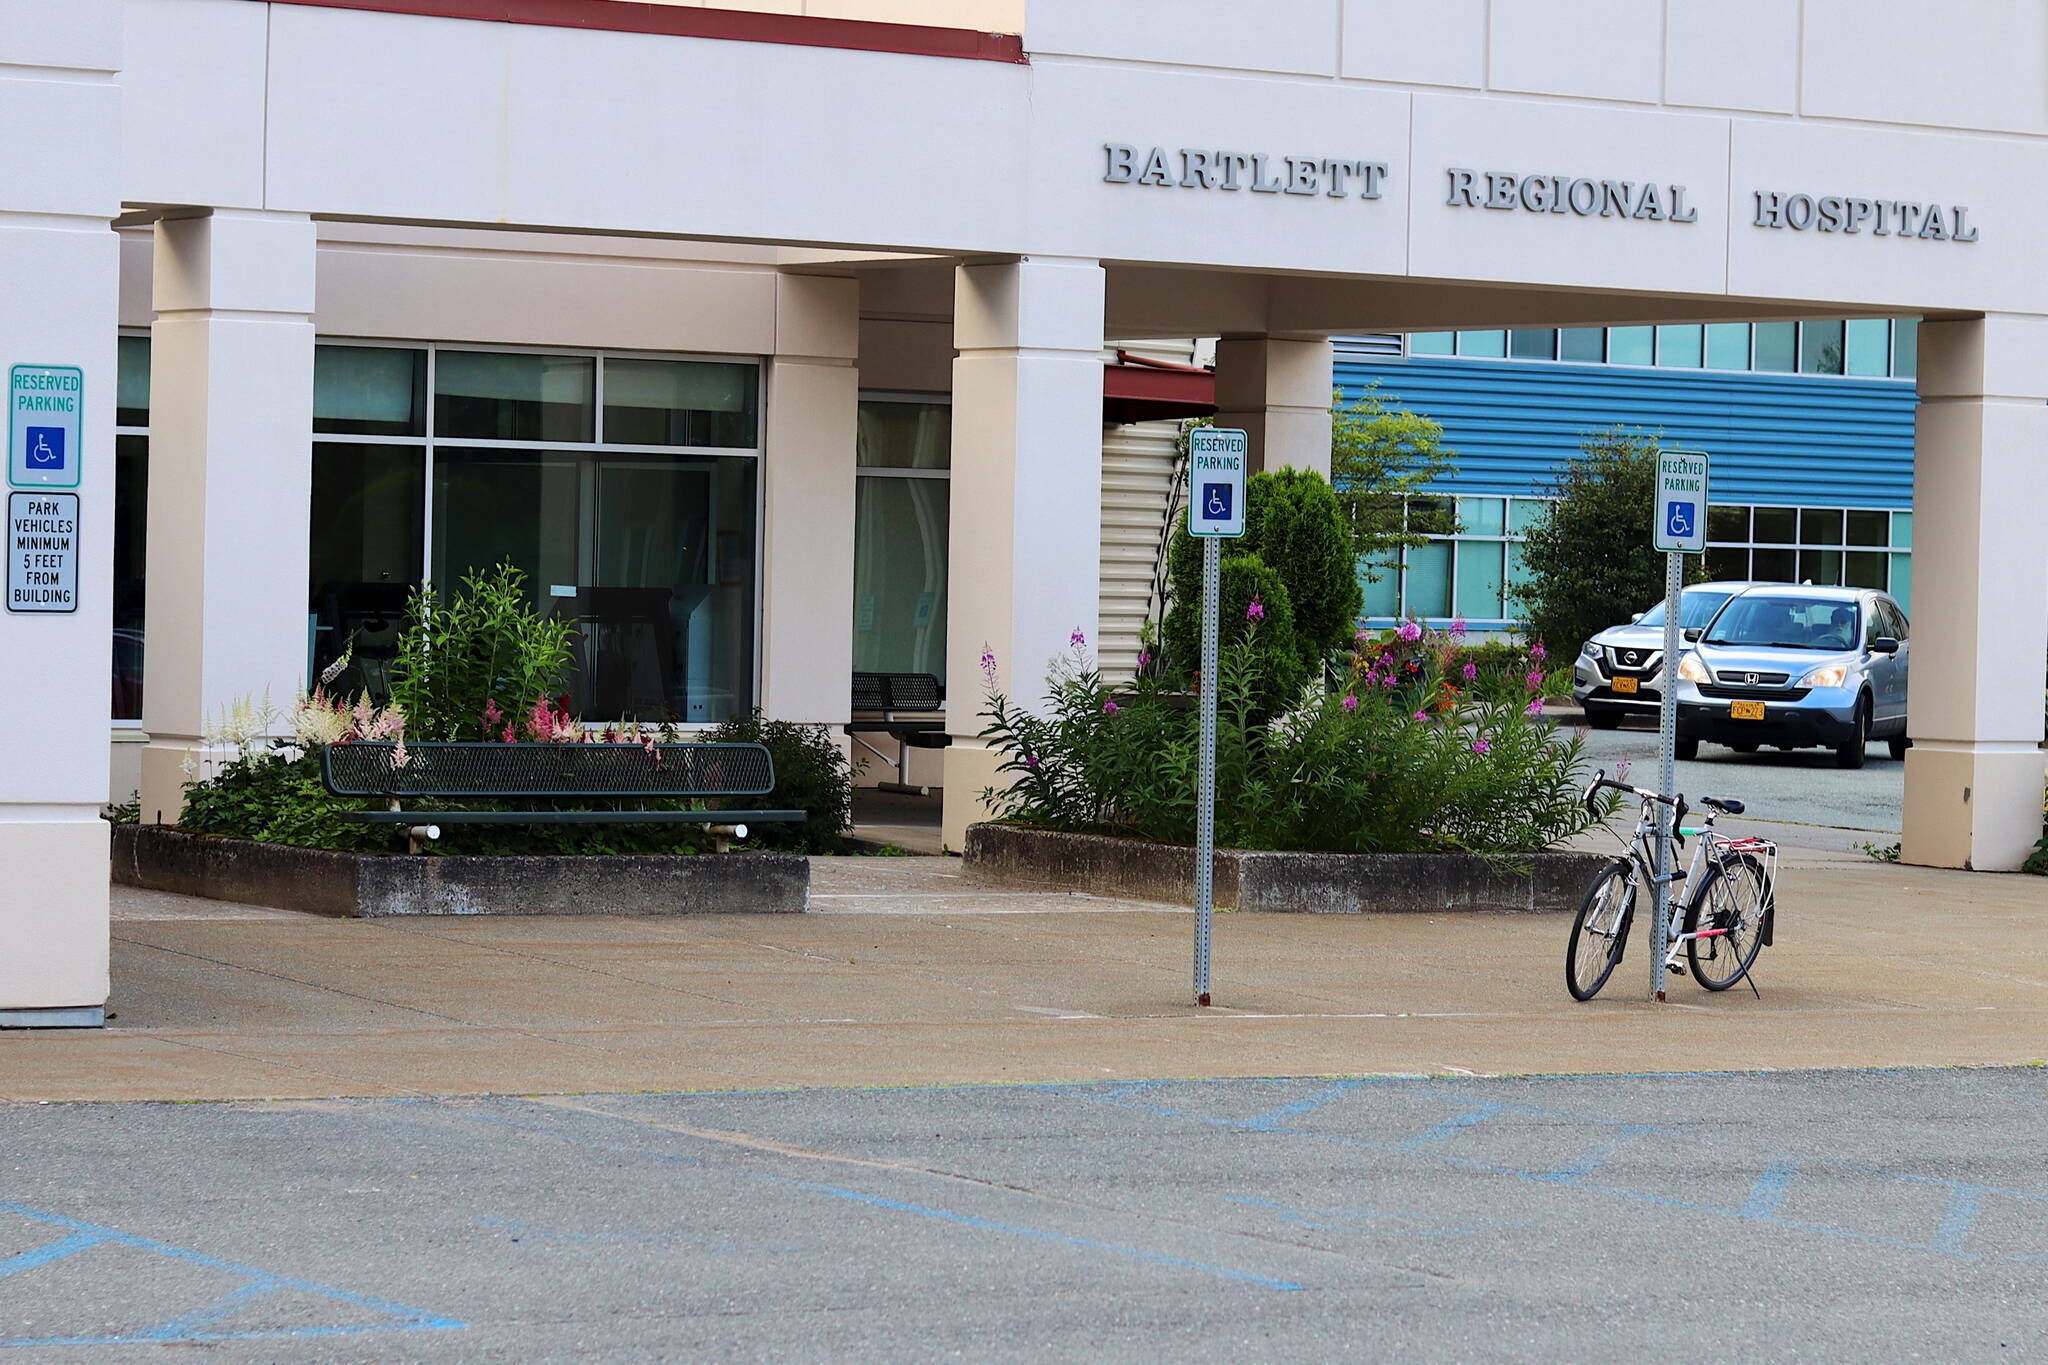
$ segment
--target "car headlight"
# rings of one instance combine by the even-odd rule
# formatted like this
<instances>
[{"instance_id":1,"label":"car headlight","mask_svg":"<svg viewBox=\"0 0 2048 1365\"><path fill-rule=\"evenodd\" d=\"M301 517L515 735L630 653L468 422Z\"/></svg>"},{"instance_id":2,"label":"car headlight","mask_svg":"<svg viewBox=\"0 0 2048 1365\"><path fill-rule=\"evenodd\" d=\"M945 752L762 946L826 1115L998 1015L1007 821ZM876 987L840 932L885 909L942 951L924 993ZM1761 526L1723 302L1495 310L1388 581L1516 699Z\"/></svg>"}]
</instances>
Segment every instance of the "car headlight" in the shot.
<instances>
[{"instance_id":1,"label":"car headlight","mask_svg":"<svg viewBox=\"0 0 2048 1365\"><path fill-rule=\"evenodd\" d=\"M1596 661L1600 654L1600 646L1589 640L1582 646L1579 656L1582 660Z\"/></svg>"},{"instance_id":2,"label":"car headlight","mask_svg":"<svg viewBox=\"0 0 2048 1365\"><path fill-rule=\"evenodd\" d=\"M1707 671L1696 655L1688 653L1681 658L1675 671L1679 678L1696 683L1708 683L1710 679Z\"/></svg>"},{"instance_id":3,"label":"car headlight","mask_svg":"<svg viewBox=\"0 0 2048 1365\"><path fill-rule=\"evenodd\" d=\"M1849 670L1848 665L1836 664L1813 669L1801 678L1797 685L1801 687L1815 688L1824 687L1838 687L1842 684Z\"/></svg>"}]
</instances>

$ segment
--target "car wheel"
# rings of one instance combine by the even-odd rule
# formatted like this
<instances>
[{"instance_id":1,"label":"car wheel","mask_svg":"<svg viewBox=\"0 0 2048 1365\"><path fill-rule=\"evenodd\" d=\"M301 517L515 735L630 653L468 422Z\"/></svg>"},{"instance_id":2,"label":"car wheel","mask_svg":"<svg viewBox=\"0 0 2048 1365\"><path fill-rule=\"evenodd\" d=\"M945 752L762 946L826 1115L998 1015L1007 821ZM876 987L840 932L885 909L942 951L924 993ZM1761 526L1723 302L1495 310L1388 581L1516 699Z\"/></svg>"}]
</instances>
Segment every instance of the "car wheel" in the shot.
<instances>
[{"instance_id":1,"label":"car wheel","mask_svg":"<svg viewBox=\"0 0 2048 1365\"><path fill-rule=\"evenodd\" d=\"M1907 751L1912 745L1912 740L1903 734L1887 739L1889 754L1892 759L1902 761L1905 757Z\"/></svg>"},{"instance_id":2,"label":"car wheel","mask_svg":"<svg viewBox=\"0 0 2048 1365\"><path fill-rule=\"evenodd\" d=\"M1698 738L1678 737L1675 742L1675 759L1689 761L1697 759L1699 751L1700 742Z\"/></svg>"},{"instance_id":3,"label":"car wheel","mask_svg":"<svg viewBox=\"0 0 2048 1365\"><path fill-rule=\"evenodd\" d=\"M1869 704L1865 698L1858 703L1852 724L1852 734L1835 748L1836 766L1845 769L1861 769L1865 764L1870 723Z\"/></svg>"},{"instance_id":4,"label":"car wheel","mask_svg":"<svg viewBox=\"0 0 2048 1365\"><path fill-rule=\"evenodd\" d=\"M1584 708L1587 725L1594 730L1614 730L1619 728L1623 719L1623 712L1617 709L1593 705L1588 705Z\"/></svg>"}]
</instances>

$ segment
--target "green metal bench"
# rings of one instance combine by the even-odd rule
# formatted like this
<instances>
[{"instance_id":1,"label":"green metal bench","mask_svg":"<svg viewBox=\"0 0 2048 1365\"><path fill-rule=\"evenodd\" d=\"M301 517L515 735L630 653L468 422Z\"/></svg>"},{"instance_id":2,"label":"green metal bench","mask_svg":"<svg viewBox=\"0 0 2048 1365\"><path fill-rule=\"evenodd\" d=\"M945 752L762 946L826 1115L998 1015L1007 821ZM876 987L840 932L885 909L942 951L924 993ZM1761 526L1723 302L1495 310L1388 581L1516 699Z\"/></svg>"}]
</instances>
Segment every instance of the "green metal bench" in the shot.
<instances>
[{"instance_id":1,"label":"green metal bench","mask_svg":"<svg viewBox=\"0 0 2048 1365\"><path fill-rule=\"evenodd\" d=\"M360 741L323 746L323 785L335 796L386 800L388 809L343 813L348 820L405 826L410 851L417 852L424 839L438 838L440 823L541 824L697 823L710 825L722 852L729 838L745 838L747 823L800 822L808 817L803 810L486 810L424 809L404 804L409 800L513 799L616 800L730 798L769 795L776 785L772 758L766 747L758 744L676 743L654 745L424 742L404 744L406 762L399 766L397 743Z\"/></svg>"}]
</instances>

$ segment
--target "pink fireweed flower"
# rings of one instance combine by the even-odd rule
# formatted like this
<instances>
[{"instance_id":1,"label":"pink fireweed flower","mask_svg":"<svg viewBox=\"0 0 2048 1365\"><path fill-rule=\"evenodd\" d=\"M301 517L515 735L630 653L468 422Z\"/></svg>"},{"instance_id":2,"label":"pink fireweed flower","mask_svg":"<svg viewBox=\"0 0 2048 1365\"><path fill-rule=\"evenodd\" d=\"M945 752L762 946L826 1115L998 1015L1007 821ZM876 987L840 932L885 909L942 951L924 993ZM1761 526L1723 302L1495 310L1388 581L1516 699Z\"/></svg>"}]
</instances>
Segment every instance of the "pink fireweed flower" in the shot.
<instances>
[{"instance_id":1,"label":"pink fireweed flower","mask_svg":"<svg viewBox=\"0 0 2048 1365\"><path fill-rule=\"evenodd\" d=\"M1623 759L1617 762L1614 780L1620 782L1626 782L1629 773L1633 765L1632 760Z\"/></svg>"},{"instance_id":2,"label":"pink fireweed flower","mask_svg":"<svg viewBox=\"0 0 2048 1365\"><path fill-rule=\"evenodd\" d=\"M1259 597L1255 595L1246 608L1246 617L1248 621L1256 622L1262 621L1265 615L1265 609Z\"/></svg>"},{"instance_id":3,"label":"pink fireweed flower","mask_svg":"<svg viewBox=\"0 0 2048 1365\"><path fill-rule=\"evenodd\" d=\"M997 680L997 660L991 649L985 644L979 660L980 668L987 685L991 690L995 687Z\"/></svg>"},{"instance_id":4,"label":"pink fireweed flower","mask_svg":"<svg viewBox=\"0 0 2048 1365\"><path fill-rule=\"evenodd\" d=\"M1478 670L1476 664L1467 662L1463 667L1462 672L1463 678L1467 681L1475 681L1478 675Z\"/></svg>"},{"instance_id":5,"label":"pink fireweed flower","mask_svg":"<svg viewBox=\"0 0 2048 1365\"><path fill-rule=\"evenodd\" d=\"M1141 651L1137 657L1136 665L1140 669L1148 667L1152 662L1154 656L1148 651Z\"/></svg>"},{"instance_id":6,"label":"pink fireweed flower","mask_svg":"<svg viewBox=\"0 0 2048 1365\"><path fill-rule=\"evenodd\" d=\"M1085 649L1087 645L1086 635L1077 627L1070 636L1070 645L1077 650Z\"/></svg>"},{"instance_id":7,"label":"pink fireweed flower","mask_svg":"<svg viewBox=\"0 0 2048 1365\"><path fill-rule=\"evenodd\" d=\"M1390 674L1380 679L1380 686L1385 690L1391 690L1395 688L1397 684L1397 680L1394 675Z\"/></svg>"},{"instance_id":8,"label":"pink fireweed flower","mask_svg":"<svg viewBox=\"0 0 2048 1365\"><path fill-rule=\"evenodd\" d=\"M1359 704L1357 696L1345 696L1341 704L1342 709L1347 712L1355 712Z\"/></svg>"},{"instance_id":9,"label":"pink fireweed flower","mask_svg":"<svg viewBox=\"0 0 2048 1365\"><path fill-rule=\"evenodd\" d=\"M1544 700L1539 697L1531 700L1525 710L1525 714L1532 717L1542 714L1545 708Z\"/></svg>"},{"instance_id":10,"label":"pink fireweed flower","mask_svg":"<svg viewBox=\"0 0 2048 1365\"><path fill-rule=\"evenodd\" d=\"M1487 739L1482 738L1475 741L1471 747L1475 754L1483 756L1490 752L1491 746Z\"/></svg>"},{"instance_id":11,"label":"pink fireweed flower","mask_svg":"<svg viewBox=\"0 0 2048 1365\"><path fill-rule=\"evenodd\" d=\"M1525 676L1525 684L1532 689L1540 688L1544 679L1541 671L1536 669L1531 669Z\"/></svg>"},{"instance_id":12,"label":"pink fireweed flower","mask_svg":"<svg viewBox=\"0 0 2048 1365\"><path fill-rule=\"evenodd\" d=\"M1453 619L1449 628L1449 634L1454 639L1461 639L1467 634L1467 626L1464 618L1460 616Z\"/></svg>"},{"instance_id":13,"label":"pink fireweed flower","mask_svg":"<svg viewBox=\"0 0 2048 1365\"><path fill-rule=\"evenodd\" d=\"M1398 638L1405 642L1413 642L1419 640L1423 634L1422 629L1415 621L1407 621L1400 626L1397 632Z\"/></svg>"},{"instance_id":14,"label":"pink fireweed flower","mask_svg":"<svg viewBox=\"0 0 2048 1365\"><path fill-rule=\"evenodd\" d=\"M1027 755L1024 759L1024 765L1029 769L1037 769L1040 765L1040 761L1037 756Z\"/></svg>"},{"instance_id":15,"label":"pink fireweed flower","mask_svg":"<svg viewBox=\"0 0 2048 1365\"><path fill-rule=\"evenodd\" d=\"M1417 721L1427 721L1429 717L1426 711L1419 710L1413 714L1413 719Z\"/></svg>"},{"instance_id":16,"label":"pink fireweed flower","mask_svg":"<svg viewBox=\"0 0 2048 1365\"><path fill-rule=\"evenodd\" d=\"M1104 701L1102 709L1104 714L1109 715L1114 715L1118 713L1120 709L1117 704L1113 699L1108 699Z\"/></svg>"},{"instance_id":17,"label":"pink fireweed flower","mask_svg":"<svg viewBox=\"0 0 2048 1365\"><path fill-rule=\"evenodd\" d=\"M1529 657L1533 660L1540 662L1547 658L1547 652L1541 640L1539 640L1530 648Z\"/></svg>"}]
</instances>

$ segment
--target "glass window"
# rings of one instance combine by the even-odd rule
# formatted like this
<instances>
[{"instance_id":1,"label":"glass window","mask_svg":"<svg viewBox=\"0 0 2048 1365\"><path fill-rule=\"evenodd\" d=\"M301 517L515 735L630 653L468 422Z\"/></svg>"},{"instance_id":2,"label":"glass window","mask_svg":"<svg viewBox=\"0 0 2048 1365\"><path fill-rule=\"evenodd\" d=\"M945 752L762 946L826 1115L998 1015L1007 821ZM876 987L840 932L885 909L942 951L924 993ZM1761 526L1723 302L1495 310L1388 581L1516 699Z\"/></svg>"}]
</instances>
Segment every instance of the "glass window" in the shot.
<instances>
[{"instance_id":1,"label":"glass window","mask_svg":"<svg viewBox=\"0 0 2048 1365\"><path fill-rule=\"evenodd\" d=\"M1420 332L1409 334L1407 341L1407 352L1412 355L1450 355L1454 353L1455 332Z\"/></svg>"},{"instance_id":2,"label":"glass window","mask_svg":"<svg viewBox=\"0 0 2048 1365\"><path fill-rule=\"evenodd\" d=\"M1844 323L1837 321L1807 322L1800 324L1800 345L1799 368L1801 373L1828 375L1844 374Z\"/></svg>"},{"instance_id":3,"label":"glass window","mask_svg":"<svg viewBox=\"0 0 2048 1365\"><path fill-rule=\"evenodd\" d=\"M1364 617L1399 617L1400 571L1398 563L1370 565L1362 558L1359 562L1359 579L1363 596L1361 611Z\"/></svg>"},{"instance_id":4,"label":"glass window","mask_svg":"<svg viewBox=\"0 0 2048 1365\"><path fill-rule=\"evenodd\" d=\"M1843 544L1843 511L1836 509L1803 508L1799 513L1799 544L1832 546Z\"/></svg>"},{"instance_id":5,"label":"glass window","mask_svg":"<svg viewBox=\"0 0 2048 1365\"><path fill-rule=\"evenodd\" d=\"M1801 549L1798 553L1798 581L1815 585L1836 586L1842 583L1843 553L1838 550Z\"/></svg>"},{"instance_id":6,"label":"glass window","mask_svg":"<svg viewBox=\"0 0 2048 1365\"><path fill-rule=\"evenodd\" d=\"M425 352L417 349L323 345L316 347L313 429L316 433L417 436L425 433Z\"/></svg>"},{"instance_id":7,"label":"glass window","mask_svg":"<svg viewBox=\"0 0 2048 1365\"><path fill-rule=\"evenodd\" d=\"M1505 600L1505 611L1510 618L1522 615L1525 609L1519 598L1519 589L1526 585L1530 576L1523 558L1522 547L1517 543L1508 543L1506 547Z\"/></svg>"},{"instance_id":8,"label":"glass window","mask_svg":"<svg viewBox=\"0 0 2048 1365\"><path fill-rule=\"evenodd\" d=\"M1711 578L1723 581L1743 581L1750 577L1748 565L1749 551L1745 548L1710 545L1705 554L1705 561Z\"/></svg>"},{"instance_id":9,"label":"glass window","mask_svg":"<svg viewBox=\"0 0 2048 1365\"><path fill-rule=\"evenodd\" d=\"M1757 323L1754 328L1754 358L1753 367L1756 371L1788 373L1795 371L1797 358L1796 345L1796 324L1789 322Z\"/></svg>"},{"instance_id":10,"label":"glass window","mask_svg":"<svg viewBox=\"0 0 2048 1365\"><path fill-rule=\"evenodd\" d=\"M1405 590L1405 614L1409 616L1442 618L1450 616L1451 581L1450 576L1451 542L1437 541L1407 549L1406 553Z\"/></svg>"},{"instance_id":11,"label":"glass window","mask_svg":"<svg viewBox=\"0 0 2048 1365\"><path fill-rule=\"evenodd\" d=\"M1797 542L1796 522L1797 509L1787 508L1758 507L1754 509L1754 542L1762 544L1792 544Z\"/></svg>"},{"instance_id":12,"label":"glass window","mask_svg":"<svg viewBox=\"0 0 2048 1365\"><path fill-rule=\"evenodd\" d=\"M856 454L859 467L944 470L950 466L951 407L947 404L863 399L858 406Z\"/></svg>"},{"instance_id":13,"label":"glass window","mask_svg":"<svg viewBox=\"0 0 2048 1365\"><path fill-rule=\"evenodd\" d=\"M1912 558L1910 554L1895 553L1890 556L1890 581L1888 591L1909 614L1911 609L1912 573Z\"/></svg>"},{"instance_id":14,"label":"glass window","mask_svg":"<svg viewBox=\"0 0 2048 1365\"><path fill-rule=\"evenodd\" d=\"M1509 355L1515 358L1549 360L1555 358L1558 333L1555 329L1514 329L1509 334Z\"/></svg>"},{"instance_id":15,"label":"glass window","mask_svg":"<svg viewBox=\"0 0 2048 1365\"><path fill-rule=\"evenodd\" d=\"M1506 353L1506 332L1498 330L1485 331L1462 331L1457 334L1457 355L1494 358L1504 357Z\"/></svg>"},{"instance_id":16,"label":"glass window","mask_svg":"<svg viewBox=\"0 0 2048 1365\"><path fill-rule=\"evenodd\" d=\"M757 444L757 367L748 364L608 358L604 362L603 440L608 444L751 448Z\"/></svg>"},{"instance_id":17,"label":"glass window","mask_svg":"<svg viewBox=\"0 0 2048 1365\"><path fill-rule=\"evenodd\" d=\"M351 654L351 665L328 686L331 693L348 696L367 690L378 699L388 695L389 676L407 597L421 579L425 449L419 446L318 442L313 446L309 595L314 634L312 666L316 676L347 651Z\"/></svg>"},{"instance_id":18,"label":"glass window","mask_svg":"<svg viewBox=\"0 0 2048 1365\"><path fill-rule=\"evenodd\" d=\"M1699 325L1666 325L1656 328L1656 362L1659 366L1699 368L1703 361L1703 328Z\"/></svg>"},{"instance_id":19,"label":"glass window","mask_svg":"<svg viewBox=\"0 0 2048 1365\"><path fill-rule=\"evenodd\" d=\"M1596 327L1561 329L1559 333L1559 360L1581 363L1602 363L1605 359L1605 329Z\"/></svg>"},{"instance_id":20,"label":"glass window","mask_svg":"<svg viewBox=\"0 0 2048 1365\"><path fill-rule=\"evenodd\" d=\"M1843 583L1850 586L1881 589L1886 588L1887 566L1887 555L1877 552L1849 552L1844 557Z\"/></svg>"},{"instance_id":21,"label":"glass window","mask_svg":"<svg viewBox=\"0 0 2048 1365\"><path fill-rule=\"evenodd\" d=\"M1499 619L1502 612L1504 543L1465 541L1457 546L1454 615L1477 619Z\"/></svg>"},{"instance_id":22,"label":"glass window","mask_svg":"<svg viewBox=\"0 0 2048 1365\"><path fill-rule=\"evenodd\" d=\"M1708 514L1707 537L1709 541L1744 543L1749 540L1750 509L1744 506L1710 505Z\"/></svg>"},{"instance_id":23,"label":"glass window","mask_svg":"<svg viewBox=\"0 0 2048 1365\"><path fill-rule=\"evenodd\" d=\"M1781 645L1785 647L1822 650L1851 648L1860 638L1860 609L1853 604L1810 597L1752 592L1736 599L1715 619L1705 638L1707 642L1743 645Z\"/></svg>"},{"instance_id":24,"label":"glass window","mask_svg":"<svg viewBox=\"0 0 2048 1365\"><path fill-rule=\"evenodd\" d=\"M1852 545L1885 546L1888 542L1888 529L1889 514L1881 510L1853 509L1847 512L1847 542Z\"/></svg>"},{"instance_id":25,"label":"glass window","mask_svg":"<svg viewBox=\"0 0 2048 1365\"><path fill-rule=\"evenodd\" d=\"M440 436L498 440L588 442L595 437L593 395L595 364L593 357L440 350L436 356L435 433Z\"/></svg>"},{"instance_id":26,"label":"glass window","mask_svg":"<svg viewBox=\"0 0 2048 1365\"><path fill-rule=\"evenodd\" d=\"M148 464L148 437L125 434L115 437L115 507L113 537L113 631L111 720L139 721L142 715Z\"/></svg>"},{"instance_id":27,"label":"glass window","mask_svg":"<svg viewBox=\"0 0 2048 1365\"><path fill-rule=\"evenodd\" d=\"M1608 359L1610 363L1648 366L1653 362L1654 326L1631 326L1608 328Z\"/></svg>"},{"instance_id":28,"label":"glass window","mask_svg":"<svg viewBox=\"0 0 2048 1365\"><path fill-rule=\"evenodd\" d=\"M117 342L116 426L147 426L149 421L150 391L150 338L143 336L120 336Z\"/></svg>"},{"instance_id":29,"label":"glass window","mask_svg":"<svg viewBox=\"0 0 2048 1365\"><path fill-rule=\"evenodd\" d=\"M1448 497L1418 497L1409 499L1405 505L1407 529L1415 534L1437 536L1448 536L1457 532L1456 500Z\"/></svg>"},{"instance_id":30,"label":"glass window","mask_svg":"<svg viewBox=\"0 0 2048 1365\"><path fill-rule=\"evenodd\" d=\"M1709 591L1695 587L1685 589L1681 595L1680 616L1680 629L1703 628L1721 607L1735 593L1725 590ZM1661 598L1637 617L1636 624L1648 627L1661 627L1665 618L1665 602Z\"/></svg>"},{"instance_id":31,"label":"glass window","mask_svg":"<svg viewBox=\"0 0 2048 1365\"><path fill-rule=\"evenodd\" d=\"M1910 548L1912 544L1912 529L1913 513L1909 511L1894 511L1892 515L1890 544L1897 548Z\"/></svg>"},{"instance_id":32,"label":"glass window","mask_svg":"<svg viewBox=\"0 0 2048 1365\"><path fill-rule=\"evenodd\" d=\"M1846 323L1846 372L1852 376L1883 377L1890 373L1891 324L1887 319L1854 319Z\"/></svg>"},{"instance_id":33,"label":"glass window","mask_svg":"<svg viewBox=\"0 0 2048 1365\"><path fill-rule=\"evenodd\" d=\"M1728 370L1746 370L1750 368L1750 325L1745 323L1708 324L1705 329L1705 365L1710 368Z\"/></svg>"},{"instance_id":34,"label":"glass window","mask_svg":"<svg viewBox=\"0 0 2048 1365\"><path fill-rule=\"evenodd\" d=\"M1758 548L1751 553L1750 578L1765 582L1794 582L1797 566L1797 552L1791 549L1781 548L1772 549Z\"/></svg>"},{"instance_id":35,"label":"glass window","mask_svg":"<svg viewBox=\"0 0 2048 1365\"><path fill-rule=\"evenodd\" d=\"M1460 534L1498 537L1505 533L1504 499L1494 498L1461 497L1456 501Z\"/></svg>"},{"instance_id":36,"label":"glass window","mask_svg":"<svg viewBox=\"0 0 2048 1365\"><path fill-rule=\"evenodd\" d=\"M1525 534L1540 518L1548 506L1548 500L1527 498L1510 499L1509 508L1509 534L1519 536Z\"/></svg>"},{"instance_id":37,"label":"glass window","mask_svg":"<svg viewBox=\"0 0 2048 1365\"><path fill-rule=\"evenodd\" d=\"M1892 340L1892 376L1902 378L1911 378L1917 375L1917 334L1920 323L1919 318L1902 318L1895 321Z\"/></svg>"}]
</instances>

